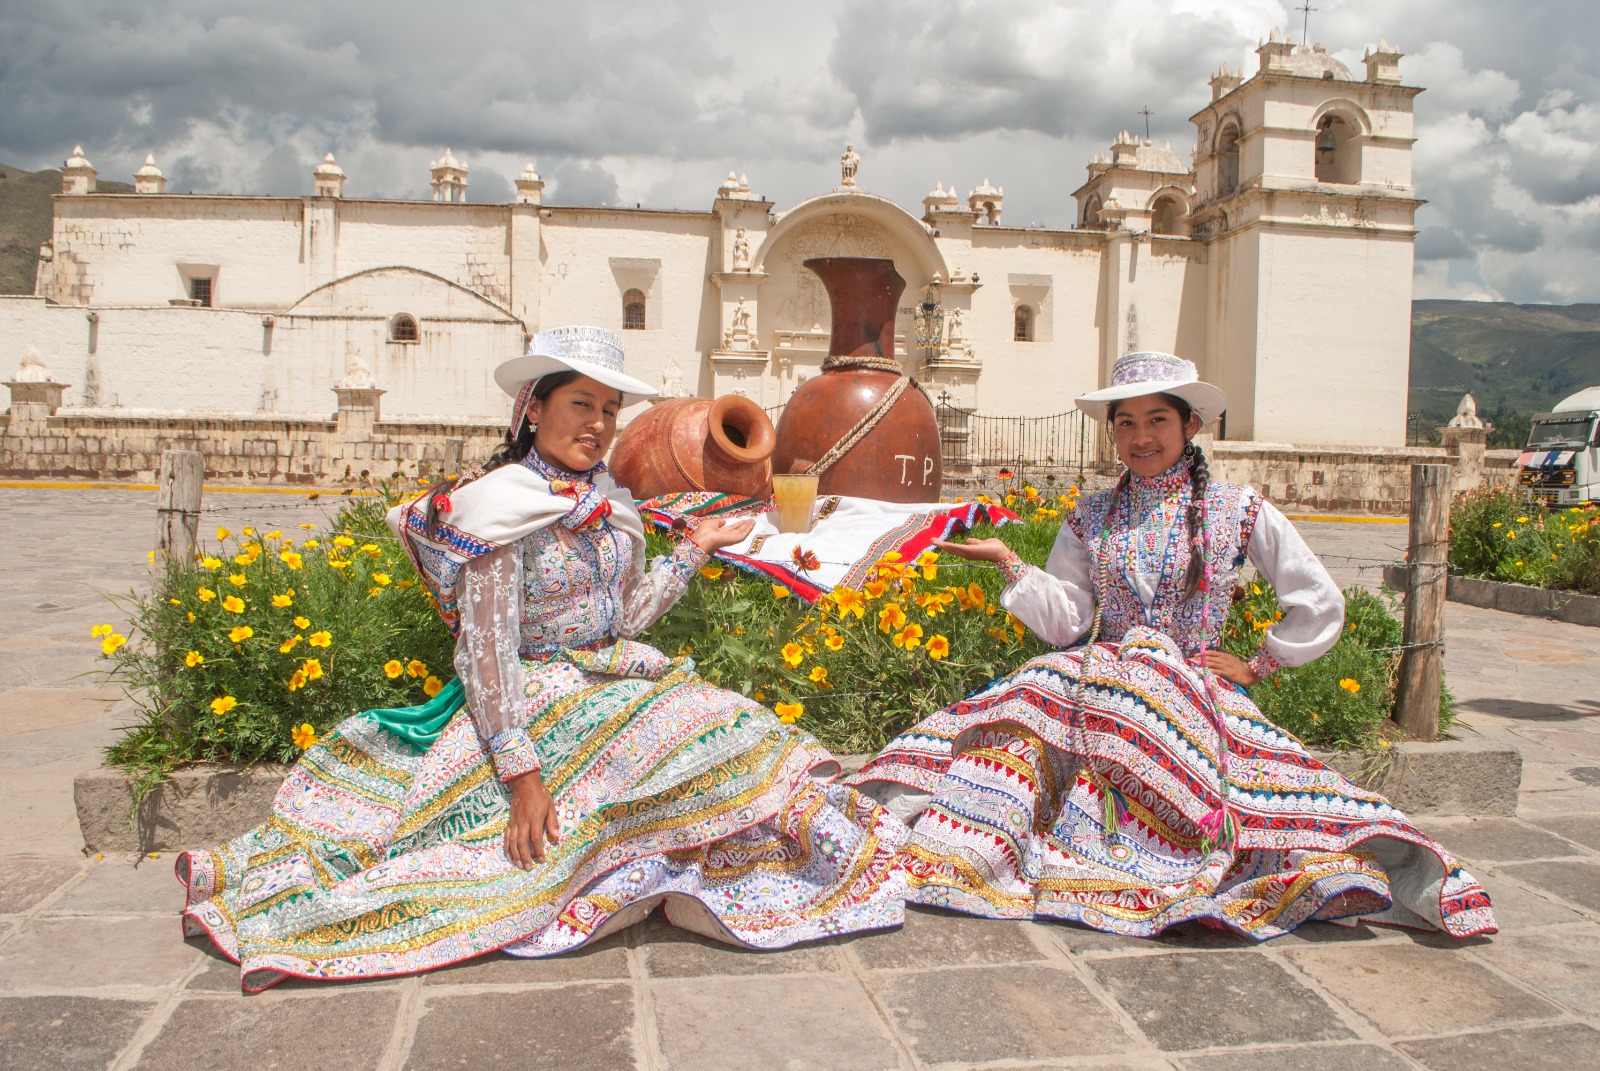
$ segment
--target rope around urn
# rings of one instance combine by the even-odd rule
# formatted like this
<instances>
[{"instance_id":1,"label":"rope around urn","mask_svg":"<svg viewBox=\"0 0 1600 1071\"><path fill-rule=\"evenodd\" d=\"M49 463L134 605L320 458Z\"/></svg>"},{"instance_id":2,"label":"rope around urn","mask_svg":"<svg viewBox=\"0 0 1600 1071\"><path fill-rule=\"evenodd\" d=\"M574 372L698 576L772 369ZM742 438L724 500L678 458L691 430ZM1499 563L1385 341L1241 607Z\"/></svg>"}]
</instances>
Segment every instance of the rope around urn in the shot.
<instances>
[{"instance_id":1,"label":"rope around urn","mask_svg":"<svg viewBox=\"0 0 1600 1071\"><path fill-rule=\"evenodd\" d=\"M804 470L805 474L822 475L874 430L910 386L922 389L911 377L905 375L898 362L886 357L874 356L840 356L828 356L823 365L823 371L860 369L895 373L899 377L870 410L817 461Z\"/></svg>"}]
</instances>

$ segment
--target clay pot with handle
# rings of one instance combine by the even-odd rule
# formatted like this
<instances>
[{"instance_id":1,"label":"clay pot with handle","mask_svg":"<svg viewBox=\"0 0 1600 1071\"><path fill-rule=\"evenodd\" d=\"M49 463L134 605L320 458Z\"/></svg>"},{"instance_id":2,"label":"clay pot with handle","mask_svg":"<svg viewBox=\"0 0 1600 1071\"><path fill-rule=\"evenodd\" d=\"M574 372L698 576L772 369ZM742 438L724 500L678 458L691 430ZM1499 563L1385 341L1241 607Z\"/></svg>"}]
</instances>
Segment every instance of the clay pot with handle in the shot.
<instances>
[{"instance_id":1,"label":"clay pot with handle","mask_svg":"<svg viewBox=\"0 0 1600 1071\"><path fill-rule=\"evenodd\" d=\"M935 502L942 492L942 451L939 425L932 403L894 358L894 325L897 302L906 285L890 259L844 257L807 259L803 265L818 275L829 294L832 316L830 350L821 374L803 383L787 401L777 428L777 445L772 458L773 472L815 472L819 477L818 492L900 502Z\"/></svg>"},{"instance_id":2,"label":"clay pot with handle","mask_svg":"<svg viewBox=\"0 0 1600 1071\"><path fill-rule=\"evenodd\" d=\"M660 402L627 425L614 445L608 467L616 481L640 500L674 492L711 491L764 499L771 494L771 466L769 460L777 439L769 416L755 402L737 394L715 398L678 398Z\"/></svg>"}]
</instances>

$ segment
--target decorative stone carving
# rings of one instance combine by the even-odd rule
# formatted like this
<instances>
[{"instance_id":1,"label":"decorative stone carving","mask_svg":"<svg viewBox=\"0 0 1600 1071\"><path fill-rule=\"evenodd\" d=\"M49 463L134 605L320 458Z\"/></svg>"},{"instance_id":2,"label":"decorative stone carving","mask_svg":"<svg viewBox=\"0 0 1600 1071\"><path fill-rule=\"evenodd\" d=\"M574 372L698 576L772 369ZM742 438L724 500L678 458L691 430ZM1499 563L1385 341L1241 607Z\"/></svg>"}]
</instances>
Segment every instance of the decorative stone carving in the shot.
<instances>
[{"instance_id":1,"label":"decorative stone carving","mask_svg":"<svg viewBox=\"0 0 1600 1071\"><path fill-rule=\"evenodd\" d=\"M685 387L683 370L674 359L669 357L662 373L662 384L660 396L665 399L686 397L688 393Z\"/></svg>"},{"instance_id":2,"label":"decorative stone carving","mask_svg":"<svg viewBox=\"0 0 1600 1071\"><path fill-rule=\"evenodd\" d=\"M50 371L43 361L40 352L34 344L30 343L24 348L19 365L16 381L26 383L43 383L51 381Z\"/></svg>"},{"instance_id":3,"label":"decorative stone carving","mask_svg":"<svg viewBox=\"0 0 1600 1071\"><path fill-rule=\"evenodd\" d=\"M734 240L732 254L734 270L748 272L750 268L750 248L745 228L741 227L737 230Z\"/></svg>"},{"instance_id":4,"label":"decorative stone carving","mask_svg":"<svg viewBox=\"0 0 1600 1071\"><path fill-rule=\"evenodd\" d=\"M854 188L856 184L856 177L861 157L854 151L852 146L848 145L840 158L841 178L841 186L847 188Z\"/></svg>"},{"instance_id":5,"label":"decorative stone carving","mask_svg":"<svg viewBox=\"0 0 1600 1071\"><path fill-rule=\"evenodd\" d=\"M777 258L796 288L778 305L775 321L769 322L769 326L792 329L800 325L819 325L831 322L831 307L825 290L816 275L801 266L805 260L818 257L865 256L893 258L893 251L880 225L862 217L838 213L809 222L795 232ZM772 255L768 254L765 264L771 272Z\"/></svg>"},{"instance_id":6,"label":"decorative stone carving","mask_svg":"<svg viewBox=\"0 0 1600 1071\"><path fill-rule=\"evenodd\" d=\"M1484 421L1477 415L1475 398L1470 393L1463 395L1455 415L1448 423L1447 427L1454 428L1482 429L1486 427Z\"/></svg>"}]
</instances>

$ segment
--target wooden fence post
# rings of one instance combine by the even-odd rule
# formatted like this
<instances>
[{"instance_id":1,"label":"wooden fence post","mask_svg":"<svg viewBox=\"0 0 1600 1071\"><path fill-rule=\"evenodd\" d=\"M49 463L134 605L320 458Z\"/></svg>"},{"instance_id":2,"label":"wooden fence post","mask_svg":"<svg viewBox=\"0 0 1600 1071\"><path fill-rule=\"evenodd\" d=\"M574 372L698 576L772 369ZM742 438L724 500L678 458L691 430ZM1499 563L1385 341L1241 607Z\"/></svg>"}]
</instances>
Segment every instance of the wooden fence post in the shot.
<instances>
[{"instance_id":1,"label":"wooden fence post","mask_svg":"<svg viewBox=\"0 0 1600 1071\"><path fill-rule=\"evenodd\" d=\"M439 476L460 476L464 441L459 438L448 438L444 440Z\"/></svg>"},{"instance_id":2,"label":"wooden fence post","mask_svg":"<svg viewBox=\"0 0 1600 1071\"><path fill-rule=\"evenodd\" d=\"M160 552L166 560L188 561L193 558L198 537L204 470L204 456L197 451L167 450L162 453L160 461L158 499L158 535Z\"/></svg>"},{"instance_id":3,"label":"wooden fence post","mask_svg":"<svg viewBox=\"0 0 1600 1071\"><path fill-rule=\"evenodd\" d=\"M1400 661L1396 694L1396 722L1411 739L1430 740L1438 738L1438 717L1442 691L1450 504L1453 496L1453 470L1449 465L1412 465L1407 578L1404 605L1404 650Z\"/></svg>"}]
</instances>

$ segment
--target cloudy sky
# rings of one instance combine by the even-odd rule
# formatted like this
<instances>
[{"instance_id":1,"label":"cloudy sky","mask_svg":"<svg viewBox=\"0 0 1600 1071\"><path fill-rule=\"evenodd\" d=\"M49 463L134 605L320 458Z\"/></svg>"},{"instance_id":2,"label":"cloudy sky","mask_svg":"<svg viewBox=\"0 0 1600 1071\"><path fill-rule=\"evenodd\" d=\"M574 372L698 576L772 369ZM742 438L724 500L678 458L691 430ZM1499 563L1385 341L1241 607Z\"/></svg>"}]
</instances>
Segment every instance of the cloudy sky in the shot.
<instances>
[{"instance_id":1,"label":"cloudy sky","mask_svg":"<svg viewBox=\"0 0 1600 1071\"><path fill-rule=\"evenodd\" d=\"M1006 190L1005 222L1069 227L1086 160L1150 107L1152 136L1188 155L1194 134L1186 119L1208 100L1207 77L1221 62L1253 72L1256 44L1277 25L1299 30L1301 14L1274 0L753 0L715 4L678 0L498 0L275 0L266 4L216 0L2 0L0 21L0 162L33 169L59 165L79 142L104 177L125 180L151 151L179 191L309 193L311 167L331 150L350 176L349 196L426 197L427 164L448 145L472 167L472 200L510 200L510 179L533 159L548 181L547 201L704 209L731 168L781 207L832 187L846 142L862 154L860 184L913 208L937 180L964 193L986 177ZM1417 295L1566 303L1600 298L1600 30L1585 0L1315 0L1310 36L1360 74L1363 49L1383 37L1402 46L1404 81L1428 89L1417 101L1416 186L1431 203L1419 214Z\"/></svg>"}]
</instances>

